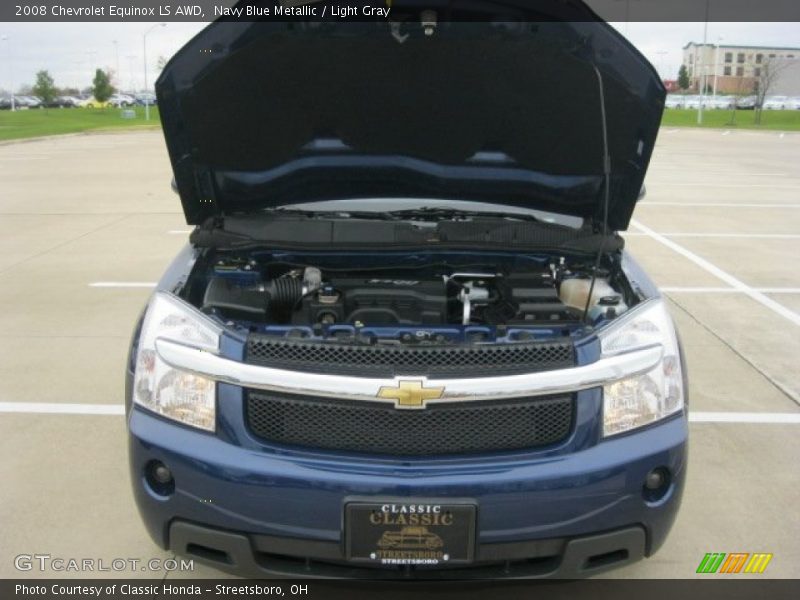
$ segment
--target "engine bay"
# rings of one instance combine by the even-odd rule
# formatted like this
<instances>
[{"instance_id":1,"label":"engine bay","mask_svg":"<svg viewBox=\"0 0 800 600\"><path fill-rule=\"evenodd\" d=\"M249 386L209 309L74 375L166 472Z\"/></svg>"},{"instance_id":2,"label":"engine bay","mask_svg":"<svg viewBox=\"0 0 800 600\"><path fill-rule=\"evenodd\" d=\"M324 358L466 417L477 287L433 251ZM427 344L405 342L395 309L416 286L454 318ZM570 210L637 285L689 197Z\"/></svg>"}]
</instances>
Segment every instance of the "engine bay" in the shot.
<instances>
[{"instance_id":1,"label":"engine bay","mask_svg":"<svg viewBox=\"0 0 800 600\"><path fill-rule=\"evenodd\" d=\"M236 252L207 250L198 260L187 288L190 301L206 313L249 330L294 338L379 340L405 343L491 342L532 340L538 334L564 335L577 328L615 318L636 301L619 267L609 256L591 283L595 264L592 257L571 260L563 256L492 253L312 253L269 251Z\"/></svg>"}]
</instances>

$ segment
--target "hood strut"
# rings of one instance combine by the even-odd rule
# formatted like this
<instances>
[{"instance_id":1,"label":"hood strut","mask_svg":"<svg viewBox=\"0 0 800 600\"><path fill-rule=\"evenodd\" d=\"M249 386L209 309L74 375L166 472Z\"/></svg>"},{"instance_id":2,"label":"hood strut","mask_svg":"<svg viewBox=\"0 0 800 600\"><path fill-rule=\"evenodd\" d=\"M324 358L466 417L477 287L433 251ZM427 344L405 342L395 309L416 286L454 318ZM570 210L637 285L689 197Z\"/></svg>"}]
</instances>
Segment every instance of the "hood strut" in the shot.
<instances>
[{"instance_id":1,"label":"hood strut","mask_svg":"<svg viewBox=\"0 0 800 600\"><path fill-rule=\"evenodd\" d=\"M603 168L604 182L603 213L602 230L603 236L600 243L590 285L583 316L585 323L588 319L588 314L597 274L605 247L606 239L608 232L608 217L610 197L611 162L609 150L607 122L604 87L602 74L595 64L591 63L596 75L599 89L599 99L601 118L603 153Z\"/></svg>"}]
</instances>

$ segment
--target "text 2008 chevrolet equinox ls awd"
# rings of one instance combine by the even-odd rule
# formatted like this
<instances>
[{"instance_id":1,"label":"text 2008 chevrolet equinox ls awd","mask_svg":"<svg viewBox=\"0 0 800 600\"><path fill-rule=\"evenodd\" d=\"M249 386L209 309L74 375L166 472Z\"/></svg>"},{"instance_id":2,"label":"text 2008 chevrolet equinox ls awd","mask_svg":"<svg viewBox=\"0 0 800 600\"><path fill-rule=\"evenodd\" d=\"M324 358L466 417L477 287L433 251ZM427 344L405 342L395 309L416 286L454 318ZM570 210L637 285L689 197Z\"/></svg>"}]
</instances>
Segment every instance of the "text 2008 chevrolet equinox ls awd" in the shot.
<instances>
[{"instance_id":1,"label":"text 2008 chevrolet equinox ls awd","mask_svg":"<svg viewBox=\"0 0 800 600\"><path fill-rule=\"evenodd\" d=\"M627 227L642 186L658 129L666 92L652 66L617 33L578 3L553 3L576 18L568 22L480 20L419 25L421 21L349 23L213 22L168 63L155 88L176 186L188 223L195 225L188 244L166 271L135 330L128 369L128 415L132 485L145 526L158 545L234 572L254 576L430 577L581 577L650 556L663 544L679 509L687 462L686 381L680 346L663 299L616 234Z\"/></svg>"}]
</instances>

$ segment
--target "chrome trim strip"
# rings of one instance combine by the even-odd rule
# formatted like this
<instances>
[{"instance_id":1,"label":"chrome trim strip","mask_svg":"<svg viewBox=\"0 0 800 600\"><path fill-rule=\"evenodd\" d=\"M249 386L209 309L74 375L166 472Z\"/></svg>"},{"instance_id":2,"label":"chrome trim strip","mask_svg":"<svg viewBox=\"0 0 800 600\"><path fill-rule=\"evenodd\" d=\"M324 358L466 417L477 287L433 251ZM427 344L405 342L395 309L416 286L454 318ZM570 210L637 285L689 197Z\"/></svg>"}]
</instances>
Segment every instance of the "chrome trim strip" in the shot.
<instances>
[{"instance_id":1,"label":"chrome trim strip","mask_svg":"<svg viewBox=\"0 0 800 600\"><path fill-rule=\"evenodd\" d=\"M398 388L401 382L419 382L423 388L443 389L440 397L426 400L425 405L436 403L489 400L568 393L599 386L626 377L643 373L653 368L662 359L663 347L658 344L634 351L601 359L591 364L571 368L517 375L475 378L429 379L423 376L400 376L392 378L367 378L299 372L252 365L224 358L203 350L158 337L155 343L157 352L161 359L170 366L221 382L244 387L293 394L299 394L348 400L390 403L402 409L425 407L399 406L397 399L378 397L382 387Z\"/></svg>"}]
</instances>

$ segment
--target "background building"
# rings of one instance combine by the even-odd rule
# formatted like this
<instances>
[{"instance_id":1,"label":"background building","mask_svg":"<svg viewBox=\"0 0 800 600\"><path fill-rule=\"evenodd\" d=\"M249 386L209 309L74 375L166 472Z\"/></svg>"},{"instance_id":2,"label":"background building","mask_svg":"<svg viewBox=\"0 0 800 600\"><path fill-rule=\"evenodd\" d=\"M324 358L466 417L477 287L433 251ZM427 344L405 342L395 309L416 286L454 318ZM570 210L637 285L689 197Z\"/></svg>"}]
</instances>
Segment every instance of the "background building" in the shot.
<instances>
[{"instance_id":1,"label":"background building","mask_svg":"<svg viewBox=\"0 0 800 600\"><path fill-rule=\"evenodd\" d=\"M779 75L767 93L771 95L800 95L800 47L779 47L701 44L690 42L683 47L683 64L688 71L692 91L699 91L702 85L702 79L705 74L707 91L728 94L751 94L766 61L779 65Z\"/></svg>"}]
</instances>

